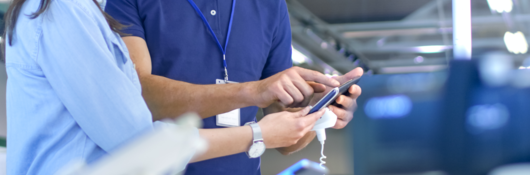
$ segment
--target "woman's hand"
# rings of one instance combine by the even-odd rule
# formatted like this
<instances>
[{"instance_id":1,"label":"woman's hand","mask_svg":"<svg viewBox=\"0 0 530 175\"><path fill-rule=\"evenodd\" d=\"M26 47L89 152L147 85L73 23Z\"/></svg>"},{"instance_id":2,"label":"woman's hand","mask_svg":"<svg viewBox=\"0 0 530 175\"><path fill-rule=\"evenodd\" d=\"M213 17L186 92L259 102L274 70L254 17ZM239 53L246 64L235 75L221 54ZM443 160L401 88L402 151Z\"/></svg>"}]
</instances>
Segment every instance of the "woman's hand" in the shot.
<instances>
[{"instance_id":1,"label":"woman's hand","mask_svg":"<svg viewBox=\"0 0 530 175\"><path fill-rule=\"evenodd\" d=\"M311 108L307 107L302 110L297 112L282 112L270 114L266 116L260 121L258 123L262 131L264 142L267 148L272 148L285 147L293 145L297 143L299 139L305 136L313 127L316 121L324 114L324 110L321 110L312 114L308 115L307 114Z\"/></svg>"}]
</instances>

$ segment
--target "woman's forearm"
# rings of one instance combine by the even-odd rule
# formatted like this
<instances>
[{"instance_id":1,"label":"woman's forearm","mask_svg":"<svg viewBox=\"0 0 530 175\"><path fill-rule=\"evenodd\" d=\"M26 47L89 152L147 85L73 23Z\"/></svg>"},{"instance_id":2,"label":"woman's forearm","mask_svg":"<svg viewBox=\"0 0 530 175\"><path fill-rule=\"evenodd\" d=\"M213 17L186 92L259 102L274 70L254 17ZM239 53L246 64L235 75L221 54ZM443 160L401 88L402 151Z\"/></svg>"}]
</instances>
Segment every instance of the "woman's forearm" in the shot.
<instances>
[{"instance_id":1,"label":"woman's forearm","mask_svg":"<svg viewBox=\"0 0 530 175\"><path fill-rule=\"evenodd\" d=\"M248 151L252 141L252 130L250 126L244 126L240 127L229 128L209 129L200 129L199 132L201 136L208 142L208 147L207 151L203 154L199 156L194 157L191 162L196 162L209 159L230 155Z\"/></svg>"}]
</instances>

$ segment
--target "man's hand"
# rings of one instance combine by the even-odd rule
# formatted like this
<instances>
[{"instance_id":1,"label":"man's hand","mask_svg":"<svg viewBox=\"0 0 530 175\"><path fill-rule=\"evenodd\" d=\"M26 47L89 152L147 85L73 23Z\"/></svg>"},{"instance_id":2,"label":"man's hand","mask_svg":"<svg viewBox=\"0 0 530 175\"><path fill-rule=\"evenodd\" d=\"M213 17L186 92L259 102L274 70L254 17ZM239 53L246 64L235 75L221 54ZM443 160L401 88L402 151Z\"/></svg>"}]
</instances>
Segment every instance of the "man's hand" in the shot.
<instances>
[{"instance_id":1,"label":"man's hand","mask_svg":"<svg viewBox=\"0 0 530 175\"><path fill-rule=\"evenodd\" d=\"M360 96L361 92L361 88L357 85L352 85L348 90L351 95L350 96L340 95L335 101L342 106L340 107L331 105L328 107L332 112L336 114L338 118L337 122L333 128L337 129L341 129L345 127L349 123L353 117L353 113L357 106L356 99ZM332 78L338 80L342 84L350 80L363 75L363 72L362 68L357 68L341 76L334 77ZM311 104L314 104L328 92L332 89L329 86L325 92L314 96Z\"/></svg>"},{"instance_id":2,"label":"man's hand","mask_svg":"<svg viewBox=\"0 0 530 175\"><path fill-rule=\"evenodd\" d=\"M353 113L357 106L356 100L361 94L361 88L357 85L353 85L348 89L350 96L341 95L335 100L339 104L343 106L340 108L336 106L330 106L329 109L337 115L338 119L336 124L333 128L337 129L341 129L345 127L349 123L353 117ZM334 77L337 80L342 84L354 78L359 77L363 75L363 68L357 68L342 76Z\"/></svg>"},{"instance_id":3,"label":"man's hand","mask_svg":"<svg viewBox=\"0 0 530 175\"><path fill-rule=\"evenodd\" d=\"M308 115L307 114L311 108L307 107L302 110L297 112L282 112L271 114L266 116L260 121L258 123L262 131L263 139L265 144L267 148L274 148L285 147L293 145L297 143L299 139L303 138L313 127L316 121L324 114L324 110L321 110L312 114Z\"/></svg>"},{"instance_id":4,"label":"man's hand","mask_svg":"<svg viewBox=\"0 0 530 175\"><path fill-rule=\"evenodd\" d=\"M317 87L323 86L322 84L332 87L338 87L340 84L337 80L329 78L319 72L298 67L292 67L263 80L255 82L250 82L250 87L257 96L255 99L257 106L263 108L268 106L275 102L279 101L281 105L291 107L306 106L307 102L315 91L314 89L323 89ZM310 83L306 81L314 81Z\"/></svg>"}]
</instances>

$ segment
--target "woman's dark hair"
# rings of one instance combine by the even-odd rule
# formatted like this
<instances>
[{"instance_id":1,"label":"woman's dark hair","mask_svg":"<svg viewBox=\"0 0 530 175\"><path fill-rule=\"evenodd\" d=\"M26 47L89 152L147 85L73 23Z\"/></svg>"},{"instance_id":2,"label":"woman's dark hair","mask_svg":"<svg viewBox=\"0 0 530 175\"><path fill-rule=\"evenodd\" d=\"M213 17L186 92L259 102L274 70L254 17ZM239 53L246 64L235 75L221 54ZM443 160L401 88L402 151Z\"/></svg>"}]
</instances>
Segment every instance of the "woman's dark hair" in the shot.
<instances>
[{"instance_id":1,"label":"woman's dark hair","mask_svg":"<svg viewBox=\"0 0 530 175\"><path fill-rule=\"evenodd\" d=\"M14 0L8 9L4 16L4 24L5 24L3 36L3 40L1 48L3 53L4 53L6 44L12 45L13 38L12 38L20 12L22 7L26 0ZM110 27L113 31L123 35L123 34L120 30L126 27L106 13L101 8L98 4L96 0L92 0L100 10L104 16ZM30 19L34 19L46 11L50 5L51 0L41 0L39 8L35 13L29 15ZM2 60L6 60L5 59L5 54L2 54L4 57ZM9 39L9 43L6 42L8 37Z\"/></svg>"}]
</instances>

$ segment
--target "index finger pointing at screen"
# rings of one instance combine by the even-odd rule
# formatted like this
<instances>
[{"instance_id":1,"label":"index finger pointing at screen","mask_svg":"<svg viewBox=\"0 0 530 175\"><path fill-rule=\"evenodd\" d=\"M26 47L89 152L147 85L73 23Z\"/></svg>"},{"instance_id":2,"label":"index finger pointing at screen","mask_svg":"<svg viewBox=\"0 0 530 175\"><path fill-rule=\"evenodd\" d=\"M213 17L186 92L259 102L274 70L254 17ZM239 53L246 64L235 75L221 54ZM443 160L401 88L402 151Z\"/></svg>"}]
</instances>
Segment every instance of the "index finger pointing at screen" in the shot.
<instances>
[{"instance_id":1,"label":"index finger pointing at screen","mask_svg":"<svg viewBox=\"0 0 530 175\"><path fill-rule=\"evenodd\" d=\"M340 86L340 82L337 81L337 80L330 78L319 72L311 70L300 68L296 69L297 73L305 80L308 81L314 81L328 86L335 87Z\"/></svg>"}]
</instances>

